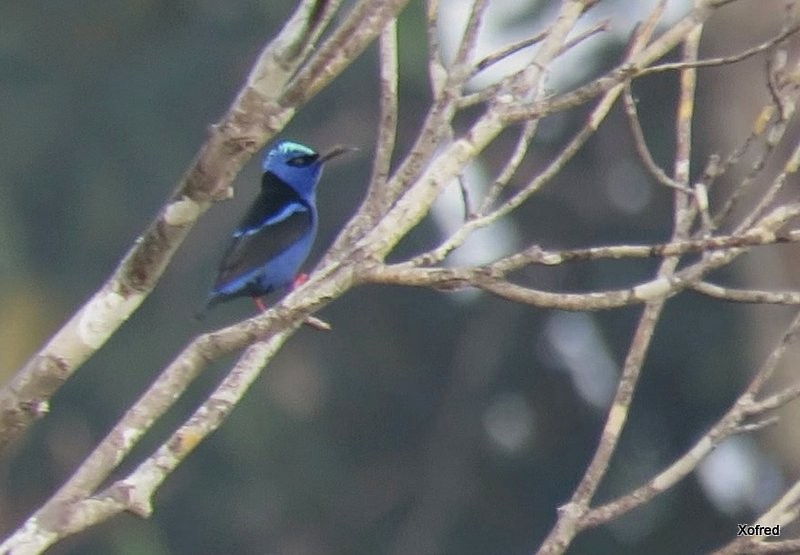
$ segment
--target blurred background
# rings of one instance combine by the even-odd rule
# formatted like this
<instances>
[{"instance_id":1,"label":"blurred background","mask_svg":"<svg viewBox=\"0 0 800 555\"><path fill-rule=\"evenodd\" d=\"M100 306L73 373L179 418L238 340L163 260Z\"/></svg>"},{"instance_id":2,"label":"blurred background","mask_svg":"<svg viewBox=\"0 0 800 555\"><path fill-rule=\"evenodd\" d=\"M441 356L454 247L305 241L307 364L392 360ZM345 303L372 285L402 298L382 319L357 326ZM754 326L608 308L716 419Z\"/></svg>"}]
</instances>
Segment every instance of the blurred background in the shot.
<instances>
[{"instance_id":1,"label":"blurred background","mask_svg":"<svg viewBox=\"0 0 800 555\"><path fill-rule=\"evenodd\" d=\"M322 311L334 329L329 335L303 328L282 350L226 424L190 456L158 493L151 520L124 515L54 547L51 553L361 555L526 554L542 541L592 455L640 307L589 314L538 310L472 292L449 293L386 287L360 287ZM0 377L8 378L102 281L153 216L241 85L255 56L294 8L289 0L30 2L0 5ZM199 322L192 315L202 307L228 234L259 187L259 155L235 181L236 197L206 213L140 311L55 395L49 417L36 425L0 462L0 528L4 535L14 529L62 483L137 396L194 335L253 314L247 300L230 302ZM669 303L649 355L627 428L597 500L608 500L639 485L687 449L730 405L793 315L792 308L733 306L686 293ZM671 195L651 181L635 158L623 113L616 108L598 133L558 178L512 216L455 252L455 261L488 260L534 242L552 248L667 240L671 222ZM578 537L571 553L685 553L709 550L734 536L737 522L751 522L800 474L796 415L787 410L783 423L766 434L733 438L721 446L690 478L640 511ZM339 142L363 149L328 166L320 189L321 227L313 264L354 210L366 189L377 122L376 55L373 47L296 116L282 135L323 150ZM700 72L694 176L712 152L726 153L742 143L767 95L763 55L736 65ZM558 90L581 82L618 61L633 24L653 3L604 0L585 22L612 17L612 30L558 63L550 85ZM407 152L430 97L425 68L426 43L421 2L412 1L400 19L400 119L398 154ZM704 36L704 55L726 55L761 42L777 32L783 1L739 1L713 19ZM657 262L639 260L529 269L520 277L542 289L583 291L628 285L652 275ZM671 171L676 76L659 74L634 84L645 131L658 162ZM492 0L482 41L483 52L542 30L558 4L554 1ZM768 288L797 287L796 246L762 249L714 277L719 282ZM584 121L586 109L547 118L524 166L523 177L540 170ZM137 450L134 459L146 455L194 408L236 358L227 358L208 370ZM433 245L457 222L461 207L458 194L444 197L428 220L402 243L393 257L397 260ZM513 143L508 132L470 172L470 187L483 188ZM442 0L445 47L451 52L468 2ZM667 20L684 14L688 2L670 1ZM729 185L748 170L745 164L723 180Z\"/></svg>"}]
</instances>

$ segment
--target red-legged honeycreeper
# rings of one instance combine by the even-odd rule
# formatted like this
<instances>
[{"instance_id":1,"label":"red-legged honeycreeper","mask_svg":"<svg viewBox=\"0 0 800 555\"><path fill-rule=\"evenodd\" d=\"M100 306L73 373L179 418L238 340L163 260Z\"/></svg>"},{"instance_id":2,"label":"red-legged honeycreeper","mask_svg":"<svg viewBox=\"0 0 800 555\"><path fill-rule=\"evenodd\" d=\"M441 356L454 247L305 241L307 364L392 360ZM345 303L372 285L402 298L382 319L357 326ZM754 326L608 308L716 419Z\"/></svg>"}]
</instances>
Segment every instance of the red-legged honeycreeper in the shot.
<instances>
[{"instance_id":1,"label":"red-legged honeycreeper","mask_svg":"<svg viewBox=\"0 0 800 555\"><path fill-rule=\"evenodd\" d=\"M341 154L355 149L347 147L336 147L322 156L307 146L289 141L281 141L268 152L264 160L261 191L233 233L233 237L219 265L218 274L208 301L207 308L236 297L245 296L252 297L260 309L264 308L260 297L294 283L301 266L309 254L317 231L316 187L320 179L324 163Z\"/></svg>"}]
</instances>

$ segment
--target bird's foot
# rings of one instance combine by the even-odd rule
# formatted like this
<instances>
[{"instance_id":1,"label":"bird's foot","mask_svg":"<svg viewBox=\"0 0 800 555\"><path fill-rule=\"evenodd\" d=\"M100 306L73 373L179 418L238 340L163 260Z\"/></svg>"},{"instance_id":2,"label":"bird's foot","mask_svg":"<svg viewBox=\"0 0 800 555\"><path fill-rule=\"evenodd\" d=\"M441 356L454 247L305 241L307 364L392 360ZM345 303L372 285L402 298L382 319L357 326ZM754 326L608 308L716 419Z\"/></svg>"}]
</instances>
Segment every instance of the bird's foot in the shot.
<instances>
[{"instance_id":1,"label":"bird's foot","mask_svg":"<svg viewBox=\"0 0 800 555\"><path fill-rule=\"evenodd\" d=\"M256 296L252 296L253 300L257 308L260 312L264 312L268 309L261 298L261 297Z\"/></svg>"},{"instance_id":2,"label":"bird's foot","mask_svg":"<svg viewBox=\"0 0 800 555\"><path fill-rule=\"evenodd\" d=\"M291 289L293 290L299 287L307 281L308 281L309 277L307 273L301 273L296 276L291 285Z\"/></svg>"}]
</instances>

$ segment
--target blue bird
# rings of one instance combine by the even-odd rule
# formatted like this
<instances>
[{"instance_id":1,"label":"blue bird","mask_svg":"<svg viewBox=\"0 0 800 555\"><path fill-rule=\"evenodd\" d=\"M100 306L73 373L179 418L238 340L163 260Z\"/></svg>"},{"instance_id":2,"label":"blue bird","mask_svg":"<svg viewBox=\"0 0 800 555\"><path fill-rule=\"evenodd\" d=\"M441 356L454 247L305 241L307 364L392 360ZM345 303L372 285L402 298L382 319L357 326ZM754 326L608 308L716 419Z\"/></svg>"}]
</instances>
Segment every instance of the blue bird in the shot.
<instances>
[{"instance_id":1,"label":"blue bird","mask_svg":"<svg viewBox=\"0 0 800 555\"><path fill-rule=\"evenodd\" d=\"M218 274L208 301L207 309L223 301L242 296L252 297L261 311L265 309L261 297L271 292L291 285L298 276L299 269L309 254L317 231L316 187L320 179L324 162L353 149L339 146L322 156L307 146L289 141L282 141L269 151L264 160L261 191L236 229L219 265Z\"/></svg>"}]
</instances>

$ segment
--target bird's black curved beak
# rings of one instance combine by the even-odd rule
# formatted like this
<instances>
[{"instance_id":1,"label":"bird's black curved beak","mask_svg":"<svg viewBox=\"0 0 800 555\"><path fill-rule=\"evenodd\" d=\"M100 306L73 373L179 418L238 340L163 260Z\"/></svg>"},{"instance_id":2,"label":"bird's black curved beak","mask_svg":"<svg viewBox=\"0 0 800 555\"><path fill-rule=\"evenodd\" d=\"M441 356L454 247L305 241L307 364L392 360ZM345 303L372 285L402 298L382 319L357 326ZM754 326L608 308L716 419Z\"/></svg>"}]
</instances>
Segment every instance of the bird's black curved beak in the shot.
<instances>
[{"instance_id":1,"label":"bird's black curved beak","mask_svg":"<svg viewBox=\"0 0 800 555\"><path fill-rule=\"evenodd\" d=\"M329 151L321 156L318 160L320 164L324 163L342 154L349 152L353 152L361 150L358 147L342 145L336 145Z\"/></svg>"}]
</instances>

